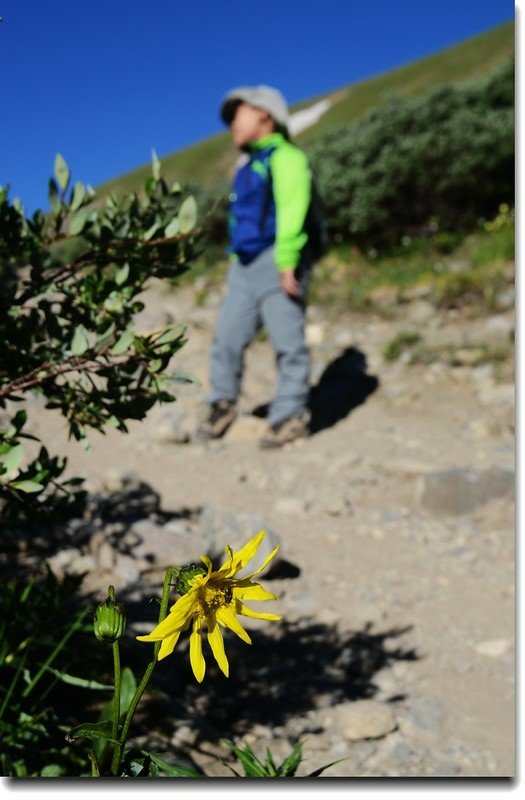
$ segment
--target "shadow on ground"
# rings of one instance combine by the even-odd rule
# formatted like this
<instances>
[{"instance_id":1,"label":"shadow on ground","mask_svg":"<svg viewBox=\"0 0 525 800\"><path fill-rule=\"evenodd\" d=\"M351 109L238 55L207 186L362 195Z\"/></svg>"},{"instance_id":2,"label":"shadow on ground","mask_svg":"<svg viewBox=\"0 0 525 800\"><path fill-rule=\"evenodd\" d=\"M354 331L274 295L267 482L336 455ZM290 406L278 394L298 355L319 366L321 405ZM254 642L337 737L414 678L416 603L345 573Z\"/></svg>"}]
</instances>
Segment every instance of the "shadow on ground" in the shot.
<instances>
[{"instance_id":1,"label":"shadow on ground","mask_svg":"<svg viewBox=\"0 0 525 800\"><path fill-rule=\"evenodd\" d=\"M355 408L364 403L368 396L378 388L379 384L378 378L367 373L367 360L365 355L355 347L349 347L326 366L316 385L311 388L308 401L308 408L311 416L310 431L312 435L332 426L350 414ZM257 417L264 417L268 416L269 404L263 404L253 409L252 414Z\"/></svg>"},{"instance_id":2,"label":"shadow on ground","mask_svg":"<svg viewBox=\"0 0 525 800\"><path fill-rule=\"evenodd\" d=\"M271 729L289 724L295 718L304 718L309 711L337 705L343 702L374 697L378 689L373 679L378 672L398 661L416 661L419 657L414 649L405 647L397 641L411 631L410 627L374 631L370 623L361 630L342 635L336 627L309 620L283 621L268 631L258 630L252 634L253 645L248 646L231 635L225 640L230 667L230 678L223 677L205 644L207 671L202 685L196 682L190 668L186 641L180 643L172 656L159 663L153 681L155 690L144 707L145 715L141 723L146 727L151 726L168 739L178 724L188 725L203 740L210 742L239 737L251 731L254 725L264 725ZM392 702L404 699L397 695Z\"/></svg>"},{"instance_id":3,"label":"shadow on ground","mask_svg":"<svg viewBox=\"0 0 525 800\"><path fill-rule=\"evenodd\" d=\"M339 421L343 419L366 400L368 396L378 388L379 380L374 376L367 374L367 360L365 355L355 347L349 347L340 355L327 365L316 385L312 387L309 400L309 407L311 415L310 429L312 434L334 425Z\"/></svg>"}]
</instances>

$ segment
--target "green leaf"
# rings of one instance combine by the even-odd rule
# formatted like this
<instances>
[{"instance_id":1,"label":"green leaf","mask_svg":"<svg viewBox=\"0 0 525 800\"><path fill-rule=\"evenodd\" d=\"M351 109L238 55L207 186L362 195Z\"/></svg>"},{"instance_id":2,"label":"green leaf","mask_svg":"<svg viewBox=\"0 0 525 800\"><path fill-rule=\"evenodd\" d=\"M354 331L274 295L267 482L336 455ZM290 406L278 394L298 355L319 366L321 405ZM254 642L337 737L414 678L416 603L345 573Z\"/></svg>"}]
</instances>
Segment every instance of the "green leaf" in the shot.
<instances>
[{"instance_id":1,"label":"green leaf","mask_svg":"<svg viewBox=\"0 0 525 800\"><path fill-rule=\"evenodd\" d=\"M195 198L191 195L185 199L181 205L178 216L180 234L188 234L195 226L197 221L197 204Z\"/></svg>"},{"instance_id":2,"label":"green leaf","mask_svg":"<svg viewBox=\"0 0 525 800\"><path fill-rule=\"evenodd\" d=\"M45 488L43 485L34 481L30 480L22 480L18 481L12 481L9 485L13 487L24 493L35 493L40 491Z\"/></svg>"},{"instance_id":3,"label":"green leaf","mask_svg":"<svg viewBox=\"0 0 525 800\"><path fill-rule=\"evenodd\" d=\"M98 723L83 723L75 727L68 732L65 738L70 743L77 739L83 738L96 739L101 739L113 742L118 744L118 740L112 738L112 720L106 720Z\"/></svg>"},{"instance_id":4,"label":"green leaf","mask_svg":"<svg viewBox=\"0 0 525 800\"><path fill-rule=\"evenodd\" d=\"M65 191L69 182L70 176L70 171L62 155L58 153L55 158L54 169L54 173L57 181L62 190Z\"/></svg>"},{"instance_id":5,"label":"green leaf","mask_svg":"<svg viewBox=\"0 0 525 800\"><path fill-rule=\"evenodd\" d=\"M298 742L290 754L282 763L279 769L279 774L283 777L293 777L302 759L302 743Z\"/></svg>"},{"instance_id":6,"label":"green leaf","mask_svg":"<svg viewBox=\"0 0 525 800\"><path fill-rule=\"evenodd\" d=\"M200 778L205 777L203 773L196 769L177 765L172 765L163 759L153 754L149 754L151 761L168 777L179 777Z\"/></svg>"},{"instance_id":7,"label":"green leaf","mask_svg":"<svg viewBox=\"0 0 525 800\"><path fill-rule=\"evenodd\" d=\"M120 355L127 351L133 343L134 339L134 335L133 330L127 329L119 338L111 349L111 355Z\"/></svg>"},{"instance_id":8,"label":"green leaf","mask_svg":"<svg viewBox=\"0 0 525 800\"><path fill-rule=\"evenodd\" d=\"M188 383L197 385L201 385L201 381L197 376L190 372L186 370L181 369L177 369L169 378L171 382L179 384L186 384Z\"/></svg>"},{"instance_id":9,"label":"green leaf","mask_svg":"<svg viewBox=\"0 0 525 800\"><path fill-rule=\"evenodd\" d=\"M347 759L343 758L335 761L322 766L308 774L306 777L319 777L323 771L336 764Z\"/></svg>"},{"instance_id":10,"label":"green leaf","mask_svg":"<svg viewBox=\"0 0 525 800\"><path fill-rule=\"evenodd\" d=\"M85 353L89 347L89 343L87 337L87 332L83 325L78 325L75 329L71 343L71 351L74 356L79 356Z\"/></svg>"},{"instance_id":11,"label":"green leaf","mask_svg":"<svg viewBox=\"0 0 525 800\"><path fill-rule=\"evenodd\" d=\"M72 218L69 225L69 231L70 235L74 236L82 232L83 228L84 228L88 218L88 212L84 209L80 209Z\"/></svg>"},{"instance_id":12,"label":"green leaf","mask_svg":"<svg viewBox=\"0 0 525 800\"><path fill-rule=\"evenodd\" d=\"M109 311L118 312L122 311L123 307L123 301L121 296L117 292L113 291L106 297L103 304L105 309Z\"/></svg>"},{"instance_id":13,"label":"green leaf","mask_svg":"<svg viewBox=\"0 0 525 800\"><path fill-rule=\"evenodd\" d=\"M169 343L177 339L181 338L184 334L186 330L185 326L179 325L173 327L167 328L161 332L155 340L155 347Z\"/></svg>"},{"instance_id":14,"label":"green leaf","mask_svg":"<svg viewBox=\"0 0 525 800\"><path fill-rule=\"evenodd\" d=\"M129 263L127 262L121 266L117 271L115 275L115 281L118 285L122 285L127 281L129 274Z\"/></svg>"},{"instance_id":15,"label":"green leaf","mask_svg":"<svg viewBox=\"0 0 525 800\"><path fill-rule=\"evenodd\" d=\"M18 468L24 455L24 447L20 444L10 448L8 452L0 457L7 473L14 473Z\"/></svg>"},{"instance_id":16,"label":"green leaf","mask_svg":"<svg viewBox=\"0 0 525 800\"><path fill-rule=\"evenodd\" d=\"M115 686L111 685L103 684L94 680L86 679L71 675L52 668L48 668L51 673L64 683L69 685L76 686L92 690L113 690Z\"/></svg>"},{"instance_id":17,"label":"green leaf","mask_svg":"<svg viewBox=\"0 0 525 800\"><path fill-rule=\"evenodd\" d=\"M54 178L50 178L48 186L48 198L51 208L53 211L57 210L60 204L59 201L59 196L58 187L56 182Z\"/></svg>"},{"instance_id":18,"label":"green leaf","mask_svg":"<svg viewBox=\"0 0 525 800\"><path fill-rule=\"evenodd\" d=\"M144 240L149 241L157 231L159 229L160 223L158 220L152 224L149 229L145 232L143 236Z\"/></svg>"},{"instance_id":19,"label":"green leaf","mask_svg":"<svg viewBox=\"0 0 525 800\"><path fill-rule=\"evenodd\" d=\"M125 667L122 671L121 680L120 705L121 713L126 713L134 696L137 686L135 676L129 667Z\"/></svg>"},{"instance_id":20,"label":"green leaf","mask_svg":"<svg viewBox=\"0 0 525 800\"><path fill-rule=\"evenodd\" d=\"M78 181L74 185L70 205L71 210L74 211L78 209L82 204L86 196L86 189L83 183Z\"/></svg>"},{"instance_id":21,"label":"green leaf","mask_svg":"<svg viewBox=\"0 0 525 800\"><path fill-rule=\"evenodd\" d=\"M155 181L157 181L160 179L161 169L161 164L155 151L152 147L151 153L152 159L152 174Z\"/></svg>"},{"instance_id":22,"label":"green leaf","mask_svg":"<svg viewBox=\"0 0 525 800\"><path fill-rule=\"evenodd\" d=\"M179 232L180 227L178 218L174 217L168 224L165 229L165 236L168 238L175 237Z\"/></svg>"},{"instance_id":23,"label":"green leaf","mask_svg":"<svg viewBox=\"0 0 525 800\"><path fill-rule=\"evenodd\" d=\"M49 246L49 253L54 263L64 266L68 265L79 259L92 249L91 245L83 236L75 236L70 238L52 242Z\"/></svg>"},{"instance_id":24,"label":"green leaf","mask_svg":"<svg viewBox=\"0 0 525 800\"><path fill-rule=\"evenodd\" d=\"M52 763L47 765L43 767L40 773L41 777L61 777L64 773L64 767L57 764Z\"/></svg>"}]
</instances>

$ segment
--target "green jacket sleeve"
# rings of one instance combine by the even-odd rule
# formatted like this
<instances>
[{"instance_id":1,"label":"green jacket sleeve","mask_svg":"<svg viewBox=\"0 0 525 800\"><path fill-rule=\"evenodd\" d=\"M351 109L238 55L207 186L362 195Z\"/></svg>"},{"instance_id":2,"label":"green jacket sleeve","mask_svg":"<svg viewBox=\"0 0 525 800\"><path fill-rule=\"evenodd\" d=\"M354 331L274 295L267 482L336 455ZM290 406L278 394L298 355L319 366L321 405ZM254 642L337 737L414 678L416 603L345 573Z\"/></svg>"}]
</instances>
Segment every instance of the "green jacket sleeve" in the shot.
<instances>
[{"instance_id":1,"label":"green jacket sleeve","mask_svg":"<svg viewBox=\"0 0 525 800\"><path fill-rule=\"evenodd\" d=\"M299 264L301 251L308 239L304 227L305 219L310 201L311 187L310 167L305 153L294 145L287 143L275 150L271 157L270 165L272 173L273 191L276 209L276 230L275 255L278 271L295 268Z\"/></svg>"}]
</instances>

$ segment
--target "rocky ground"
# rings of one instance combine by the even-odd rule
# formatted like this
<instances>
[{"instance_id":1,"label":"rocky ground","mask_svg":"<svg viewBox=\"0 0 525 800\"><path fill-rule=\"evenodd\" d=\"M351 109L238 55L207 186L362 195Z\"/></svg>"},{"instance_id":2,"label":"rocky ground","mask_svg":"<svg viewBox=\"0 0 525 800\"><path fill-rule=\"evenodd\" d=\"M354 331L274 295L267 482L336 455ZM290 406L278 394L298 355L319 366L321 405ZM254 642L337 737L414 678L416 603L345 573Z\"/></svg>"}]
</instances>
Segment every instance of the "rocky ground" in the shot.
<instances>
[{"instance_id":1,"label":"rocky ground","mask_svg":"<svg viewBox=\"0 0 525 800\"><path fill-rule=\"evenodd\" d=\"M135 634L151 630L156 612L150 598L158 595L164 566L240 544L263 526L281 546L279 564L261 580L279 597L272 610L283 614L283 623L246 624L253 633L253 647L227 639L232 675L227 681L209 661L205 683L197 687L188 669L185 646L157 667L154 695L142 714L152 733L140 739L169 759L190 760L212 776L232 775L216 756L227 758L223 737L250 743L262 757L267 746L282 759L299 739L303 742L302 776L334 760L326 777L507 777L515 774L515 601L514 392L512 354L514 315L512 300L503 297L499 312L473 317L457 310L437 311L425 296L415 295L386 314L336 314L312 305L308 315L308 335L313 361L313 436L275 452L258 450L256 441L265 428L264 407L272 395L275 373L269 344L261 337L249 348L238 420L220 442L201 444L192 436L205 407L209 348L220 295L197 286L174 292L158 284L150 291L140 325L151 330L173 321L187 324L188 340L173 365L196 374L201 383L180 385L177 403L155 409L146 421L131 425L129 435L93 436L89 452L66 440L63 421L40 411L35 399L36 429L57 452L68 451L71 473L85 476L93 495L88 518L74 522L51 561L54 571L87 571L83 589L93 598L103 598L110 582L128 605L130 653L147 646L132 642ZM400 358L385 360L384 347L408 331L418 336ZM417 347L441 353L430 363L412 363ZM512 353L502 364L479 357L503 348Z\"/></svg>"}]
</instances>

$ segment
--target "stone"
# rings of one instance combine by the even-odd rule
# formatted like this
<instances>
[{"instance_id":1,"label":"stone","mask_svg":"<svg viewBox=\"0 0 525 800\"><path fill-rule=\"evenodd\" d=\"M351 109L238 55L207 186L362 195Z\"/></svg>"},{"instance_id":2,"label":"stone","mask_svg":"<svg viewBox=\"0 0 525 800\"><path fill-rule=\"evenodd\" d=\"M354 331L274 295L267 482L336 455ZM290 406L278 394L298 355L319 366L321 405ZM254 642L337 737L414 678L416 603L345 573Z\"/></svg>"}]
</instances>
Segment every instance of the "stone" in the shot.
<instances>
[{"instance_id":1,"label":"stone","mask_svg":"<svg viewBox=\"0 0 525 800\"><path fill-rule=\"evenodd\" d=\"M251 513L243 511L236 511L212 503L203 508L200 519L201 538L202 546L206 549L202 551L215 563L222 563L226 554L226 545L230 545L235 551L243 546L261 530L265 530L266 534L256 554L246 568L237 573L241 577L250 574L259 567L267 556L280 542L276 535L269 529L264 519ZM270 566L274 566L278 558L283 556L280 550L279 555L273 559ZM261 574L269 569L267 567Z\"/></svg>"},{"instance_id":2,"label":"stone","mask_svg":"<svg viewBox=\"0 0 525 800\"><path fill-rule=\"evenodd\" d=\"M137 485L140 481L138 473L134 471L115 468L111 468L104 471L101 477L101 482L104 489L110 492L122 491L125 487L129 487L132 485Z\"/></svg>"},{"instance_id":3,"label":"stone","mask_svg":"<svg viewBox=\"0 0 525 800\"><path fill-rule=\"evenodd\" d=\"M203 544L199 536L186 529L177 528L171 523L159 524L147 519L134 523L131 529L131 534L137 535L137 541L132 547L132 556L142 559L153 565L166 568L171 565L182 565L199 560L200 555L204 553Z\"/></svg>"},{"instance_id":4,"label":"stone","mask_svg":"<svg viewBox=\"0 0 525 800\"><path fill-rule=\"evenodd\" d=\"M405 315L408 320L416 324L425 324L436 314L436 310L432 304L426 300L421 299L415 300L409 303L406 309Z\"/></svg>"},{"instance_id":5,"label":"stone","mask_svg":"<svg viewBox=\"0 0 525 800\"><path fill-rule=\"evenodd\" d=\"M295 497L282 497L275 503L274 510L278 513L289 515L300 515L304 514L308 507L307 503L303 498Z\"/></svg>"},{"instance_id":6,"label":"stone","mask_svg":"<svg viewBox=\"0 0 525 800\"><path fill-rule=\"evenodd\" d=\"M160 510L160 495L144 482L134 479L124 484L122 490L104 494L93 498L94 512L98 514L106 521L113 521L131 519L141 519L146 518Z\"/></svg>"},{"instance_id":7,"label":"stone","mask_svg":"<svg viewBox=\"0 0 525 800\"><path fill-rule=\"evenodd\" d=\"M359 700L342 704L331 709L330 713L333 717L334 725L345 740L356 741L381 738L397 729L397 721L390 707L372 700Z\"/></svg>"},{"instance_id":8,"label":"stone","mask_svg":"<svg viewBox=\"0 0 525 800\"><path fill-rule=\"evenodd\" d=\"M257 417L245 415L247 416L239 416L227 431L224 436L224 441L235 442L243 441L252 442L256 442L259 438L263 436L267 429L267 421Z\"/></svg>"},{"instance_id":9,"label":"stone","mask_svg":"<svg viewBox=\"0 0 525 800\"><path fill-rule=\"evenodd\" d=\"M325 325L322 323L308 323L305 327L305 333L306 343L310 346L316 346L322 344L325 340Z\"/></svg>"},{"instance_id":10,"label":"stone","mask_svg":"<svg viewBox=\"0 0 525 800\"><path fill-rule=\"evenodd\" d=\"M503 656L511 649L512 645L511 640L503 638L501 639L482 641L475 646L475 649L479 654L488 656L493 658L497 658Z\"/></svg>"},{"instance_id":11,"label":"stone","mask_svg":"<svg viewBox=\"0 0 525 800\"><path fill-rule=\"evenodd\" d=\"M503 314L492 316L485 320L480 335L481 340L491 345L510 344L514 337L515 325L514 320Z\"/></svg>"},{"instance_id":12,"label":"stone","mask_svg":"<svg viewBox=\"0 0 525 800\"><path fill-rule=\"evenodd\" d=\"M495 468L482 470L462 468L455 468L446 470L431 472L421 476L417 482L416 494L419 502L424 509L439 515L458 515L467 514L485 505L489 500L507 495L512 496L515 491L515 476L513 470Z\"/></svg>"},{"instance_id":13,"label":"stone","mask_svg":"<svg viewBox=\"0 0 525 800\"><path fill-rule=\"evenodd\" d=\"M153 432L153 436L156 441L162 444L183 444L190 441L190 432L187 423L187 416L182 410L165 415L154 427Z\"/></svg>"},{"instance_id":14,"label":"stone","mask_svg":"<svg viewBox=\"0 0 525 800\"><path fill-rule=\"evenodd\" d=\"M59 576L63 576L64 574L79 555L79 551L75 548L65 548L47 559L48 566L55 575Z\"/></svg>"},{"instance_id":15,"label":"stone","mask_svg":"<svg viewBox=\"0 0 525 800\"><path fill-rule=\"evenodd\" d=\"M484 405L489 406L493 409L497 407L512 411L515 407L516 393L516 388L513 384L503 383L490 386L485 386L479 391L478 395L480 402Z\"/></svg>"}]
</instances>

